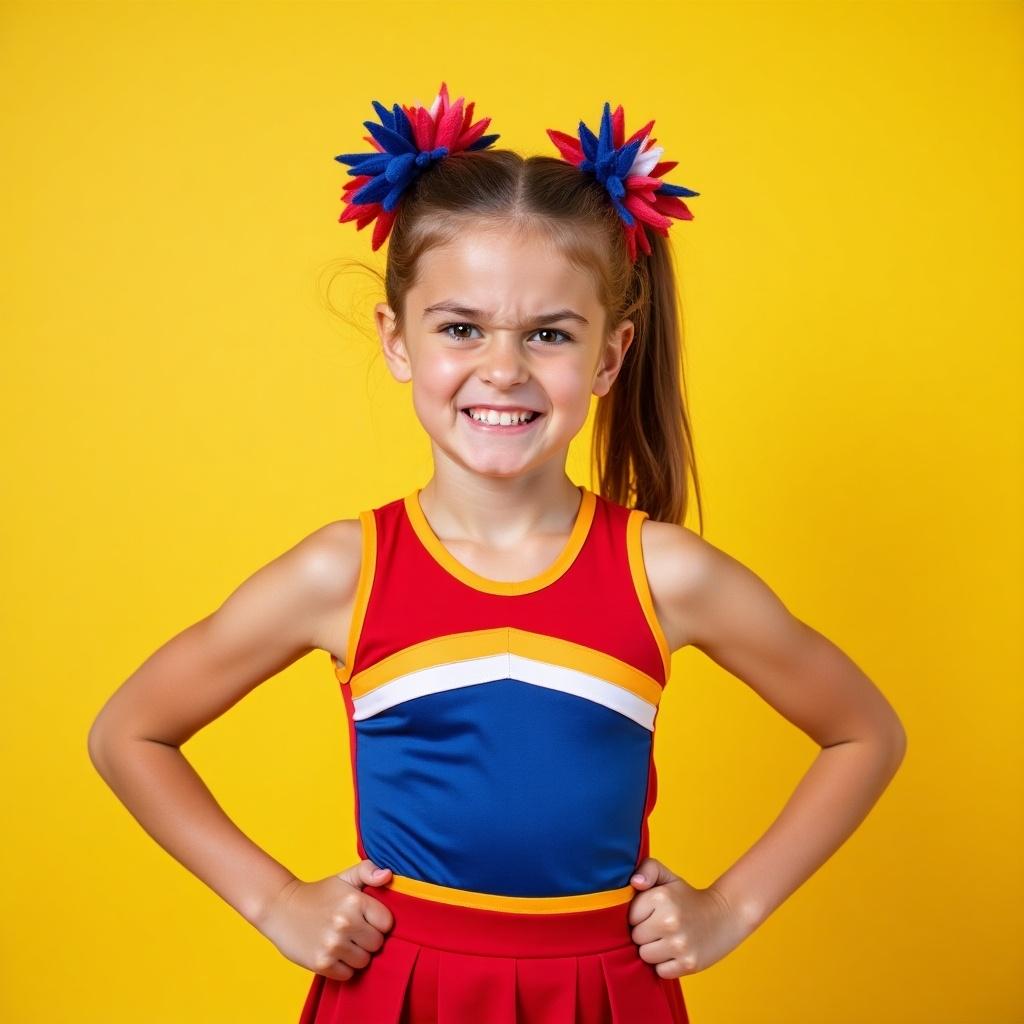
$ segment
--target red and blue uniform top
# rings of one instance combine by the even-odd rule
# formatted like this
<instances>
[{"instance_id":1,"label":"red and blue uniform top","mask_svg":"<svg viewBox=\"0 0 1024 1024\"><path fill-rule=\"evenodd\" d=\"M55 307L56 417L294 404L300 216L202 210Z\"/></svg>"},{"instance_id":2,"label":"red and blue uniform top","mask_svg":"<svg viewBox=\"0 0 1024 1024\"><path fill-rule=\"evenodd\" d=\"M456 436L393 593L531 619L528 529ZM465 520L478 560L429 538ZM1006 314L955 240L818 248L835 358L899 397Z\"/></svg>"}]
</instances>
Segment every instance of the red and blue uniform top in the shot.
<instances>
[{"instance_id":1,"label":"red and blue uniform top","mask_svg":"<svg viewBox=\"0 0 1024 1024\"><path fill-rule=\"evenodd\" d=\"M640 528L648 513L619 505L581 485L581 501L568 541L553 564L530 580L490 581L457 561L430 528L419 501L420 490L361 514L362 556L344 665L331 656L347 709L358 854L393 872L393 888L451 903L520 912L586 909L619 904L630 890L629 879L649 851L648 817L658 790L652 743L660 700L671 670L670 653L654 607L643 562Z\"/></svg>"}]
</instances>

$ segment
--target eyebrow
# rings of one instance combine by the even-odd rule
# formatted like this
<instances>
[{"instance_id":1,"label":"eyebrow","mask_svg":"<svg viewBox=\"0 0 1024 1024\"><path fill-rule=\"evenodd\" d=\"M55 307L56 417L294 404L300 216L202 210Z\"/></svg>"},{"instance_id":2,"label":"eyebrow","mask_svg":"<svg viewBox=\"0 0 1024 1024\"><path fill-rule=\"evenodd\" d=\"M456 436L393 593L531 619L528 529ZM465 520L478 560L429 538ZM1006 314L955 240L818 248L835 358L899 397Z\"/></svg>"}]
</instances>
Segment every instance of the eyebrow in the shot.
<instances>
[{"instance_id":1,"label":"eyebrow","mask_svg":"<svg viewBox=\"0 0 1024 1024\"><path fill-rule=\"evenodd\" d=\"M486 321L494 315L487 311L475 309L461 304L453 300L447 300L424 308L424 318L435 313L448 313L474 320ZM521 329L532 325L549 323L566 320L574 320L589 327L589 321L579 313L571 309L567 308L546 313L538 314L529 317L525 323L518 325Z\"/></svg>"}]
</instances>

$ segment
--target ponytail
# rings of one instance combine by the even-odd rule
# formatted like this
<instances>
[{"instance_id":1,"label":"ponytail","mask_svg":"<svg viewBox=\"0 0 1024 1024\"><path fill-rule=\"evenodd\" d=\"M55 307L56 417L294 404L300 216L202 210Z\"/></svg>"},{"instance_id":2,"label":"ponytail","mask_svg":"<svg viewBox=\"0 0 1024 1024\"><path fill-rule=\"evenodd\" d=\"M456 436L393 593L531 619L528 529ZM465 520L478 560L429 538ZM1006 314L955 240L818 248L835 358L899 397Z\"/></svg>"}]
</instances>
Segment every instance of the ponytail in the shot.
<instances>
[{"instance_id":1,"label":"ponytail","mask_svg":"<svg viewBox=\"0 0 1024 1024\"><path fill-rule=\"evenodd\" d=\"M598 401L593 432L592 458L602 494L616 503L645 510L652 520L683 524L688 509L689 481L692 477L699 518L699 532L703 534L703 510L687 398L681 324L676 301L676 282L670 245L662 235L651 233L651 254L640 257L634 268L632 292L619 319L632 318L635 333L611 390Z\"/></svg>"}]
</instances>

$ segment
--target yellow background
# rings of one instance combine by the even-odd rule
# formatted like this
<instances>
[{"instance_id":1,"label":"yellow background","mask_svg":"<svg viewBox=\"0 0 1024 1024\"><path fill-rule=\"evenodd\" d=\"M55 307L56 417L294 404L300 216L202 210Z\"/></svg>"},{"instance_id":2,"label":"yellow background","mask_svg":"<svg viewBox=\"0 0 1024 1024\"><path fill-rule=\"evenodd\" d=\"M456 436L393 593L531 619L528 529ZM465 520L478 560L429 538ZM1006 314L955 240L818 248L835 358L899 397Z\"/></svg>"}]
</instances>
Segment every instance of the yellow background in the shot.
<instances>
[{"instance_id":1,"label":"yellow background","mask_svg":"<svg viewBox=\"0 0 1024 1024\"><path fill-rule=\"evenodd\" d=\"M3 143L4 707L0 1018L20 1024L294 1022L311 979L143 833L89 764L85 734L102 701L164 640L213 609L241 580L321 524L382 503L428 480L429 449L408 397L374 352L370 306L380 297L367 274L346 275L330 293L351 323L329 316L320 297L322 269L339 255L370 259L369 232L338 224L345 171L334 155L361 150L372 101L430 103L442 79L492 121L501 146L556 155L543 129L597 125L604 100L625 105L628 133L652 118L675 182L697 190L693 223L674 223L708 539L758 571L795 613L839 643L888 694L909 732L908 756L891 787L849 843L729 957L682 982L694 1024L1021 1022L1021 334L1022 6L1018 3L259 3L32 3L0 6L0 137ZM769 826L817 748L729 674L692 649L677 653L656 740L660 785L651 852L694 884L707 885ZM318 878L356 862L345 714L327 655L319 651L272 679L184 748L238 825L301 877ZM586 436L571 450L573 478L587 484Z\"/></svg>"}]
</instances>

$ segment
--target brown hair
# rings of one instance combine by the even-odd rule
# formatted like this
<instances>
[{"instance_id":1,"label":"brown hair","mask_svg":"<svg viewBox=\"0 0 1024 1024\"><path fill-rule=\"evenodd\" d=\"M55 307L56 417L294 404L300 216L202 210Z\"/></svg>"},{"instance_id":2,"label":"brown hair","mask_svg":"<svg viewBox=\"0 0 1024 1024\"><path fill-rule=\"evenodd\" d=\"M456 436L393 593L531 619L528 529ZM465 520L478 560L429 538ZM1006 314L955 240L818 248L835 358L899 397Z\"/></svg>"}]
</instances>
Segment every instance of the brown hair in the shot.
<instances>
[{"instance_id":1,"label":"brown hair","mask_svg":"<svg viewBox=\"0 0 1024 1024\"><path fill-rule=\"evenodd\" d=\"M510 149L489 149L457 152L429 166L405 191L389 235L384 277L360 262L383 282L387 303L395 312L399 331L403 327L406 293L415 284L418 261L427 250L452 240L467 222L491 222L547 234L574 265L593 274L606 316L606 335L625 318L634 320L634 337L611 391L598 401L593 432L592 467L596 468L599 493L616 503L646 511L652 520L682 524L686 516L691 478L703 534L703 510L686 397L681 320L677 306L675 273L668 239L647 228L652 251L631 264L621 221L601 183L562 159L541 155L525 158Z\"/></svg>"}]
</instances>

